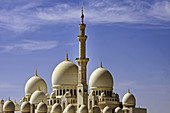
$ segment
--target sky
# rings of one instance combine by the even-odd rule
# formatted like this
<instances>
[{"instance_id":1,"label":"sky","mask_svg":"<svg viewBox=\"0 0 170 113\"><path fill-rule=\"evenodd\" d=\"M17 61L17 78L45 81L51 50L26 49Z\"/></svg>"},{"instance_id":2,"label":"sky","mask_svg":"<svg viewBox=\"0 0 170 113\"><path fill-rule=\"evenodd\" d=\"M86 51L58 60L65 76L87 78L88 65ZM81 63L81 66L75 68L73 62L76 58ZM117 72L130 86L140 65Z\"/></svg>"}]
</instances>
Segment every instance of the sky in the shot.
<instances>
[{"instance_id":1,"label":"sky","mask_svg":"<svg viewBox=\"0 0 170 113\"><path fill-rule=\"evenodd\" d=\"M121 101L123 96L129 88L131 92L136 97L137 103L136 107L142 107L147 108L148 113L152 113L169 112L170 100L170 48L170 0L83 0L79 1L75 0L17 0L0 0L0 99L8 100L9 95L13 101L15 98L18 102L25 95L24 91L25 85L28 79L35 75L35 70L38 69L38 75L46 81L48 88L48 93L52 92L51 76L54 69L59 63L65 60L65 56L67 49L69 54L69 60L77 64L75 60L78 56L78 46L79 46L77 37L79 34L79 30L78 25L80 21L81 8L84 8L85 21L86 25L87 45L87 57L90 58L87 68L87 83L92 72L99 67L101 58L103 63L103 67L109 70L113 76L114 82L113 91L119 95Z\"/></svg>"}]
</instances>

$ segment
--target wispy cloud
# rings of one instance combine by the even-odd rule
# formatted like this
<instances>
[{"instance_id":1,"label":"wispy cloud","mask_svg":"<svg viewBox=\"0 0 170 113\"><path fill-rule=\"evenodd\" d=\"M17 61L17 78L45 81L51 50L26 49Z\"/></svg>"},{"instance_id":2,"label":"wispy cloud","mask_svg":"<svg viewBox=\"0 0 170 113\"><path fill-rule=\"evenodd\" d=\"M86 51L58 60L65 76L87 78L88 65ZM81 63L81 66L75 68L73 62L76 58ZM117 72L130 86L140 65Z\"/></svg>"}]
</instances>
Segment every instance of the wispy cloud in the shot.
<instances>
[{"instance_id":1,"label":"wispy cloud","mask_svg":"<svg viewBox=\"0 0 170 113\"><path fill-rule=\"evenodd\" d=\"M96 0L92 1L84 1L84 4L86 20L90 23L96 24L103 23L120 23L141 24L154 25L158 25L161 27L165 27L169 26L170 18L170 2L167 0L151 2L138 0L126 0L120 1L114 0ZM46 5L41 3L37 0L36 2L34 1L30 1L30 3L20 4L14 7L12 3L10 4L13 8L8 8L4 7L0 9L0 29L6 29L12 31L16 33L21 33L27 31L32 31L44 25L52 25L60 23L70 23L77 22L79 21L80 11L80 4L79 2L70 4L72 3L54 3L53 5L49 4ZM167 24L168 21L168 26Z\"/></svg>"},{"instance_id":2,"label":"wispy cloud","mask_svg":"<svg viewBox=\"0 0 170 113\"><path fill-rule=\"evenodd\" d=\"M9 88L16 88L16 86L12 84L6 83L0 83L0 88L6 88L4 89Z\"/></svg>"},{"instance_id":3,"label":"wispy cloud","mask_svg":"<svg viewBox=\"0 0 170 113\"><path fill-rule=\"evenodd\" d=\"M42 50L46 50L51 49L57 46L57 41L41 41L27 40L23 40L19 42L14 44L8 45L6 45L0 46L0 52L7 52L12 53L10 52L14 53L16 52L20 52L29 51L27 52L31 51Z\"/></svg>"},{"instance_id":4,"label":"wispy cloud","mask_svg":"<svg viewBox=\"0 0 170 113\"><path fill-rule=\"evenodd\" d=\"M163 21L168 22L170 22L170 2L168 1L163 1L161 2L157 2L153 5L151 7L151 11L150 9L149 13L151 16Z\"/></svg>"},{"instance_id":5,"label":"wispy cloud","mask_svg":"<svg viewBox=\"0 0 170 113\"><path fill-rule=\"evenodd\" d=\"M127 88L132 89L138 88L140 87L136 85L138 84L134 81L123 81L125 82L120 82L116 84L116 89L117 89L121 90L119 89L123 90L127 90Z\"/></svg>"}]
</instances>

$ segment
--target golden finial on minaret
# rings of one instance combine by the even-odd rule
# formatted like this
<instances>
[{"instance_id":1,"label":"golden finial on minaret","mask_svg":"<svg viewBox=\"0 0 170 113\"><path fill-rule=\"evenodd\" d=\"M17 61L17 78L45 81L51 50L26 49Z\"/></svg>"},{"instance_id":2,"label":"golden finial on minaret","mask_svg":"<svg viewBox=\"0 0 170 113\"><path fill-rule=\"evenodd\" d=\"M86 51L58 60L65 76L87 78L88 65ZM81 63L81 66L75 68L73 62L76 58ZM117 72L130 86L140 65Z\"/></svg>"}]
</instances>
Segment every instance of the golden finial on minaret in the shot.
<instances>
[{"instance_id":1,"label":"golden finial on minaret","mask_svg":"<svg viewBox=\"0 0 170 113\"><path fill-rule=\"evenodd\" d=\"M102 68L102 60L100 60L100 68Z\"/></svg>"},{"instance_id":2,"label":"golden finial on minaret","mask_svg":"<svg viewBox=\"0 0 170 113\"><path fill-rule=\"evenodd\" d=\"M66 61L70 61L68 59L68 51L66 51Z\"/></svg>"},{"instance_id":3,"label":"golden finial on minaret","mask_svg":"<svg viewBox=\"0 0 170 113\"><path fill-rule=\"evenodd\" d=\"M81 12L82 10L81 19L81 24L83 24L84 15L83 12L83 6L82 8Z\"/></svg>"},{"instance_id":4,"label":"golden finial on minaret","mask_svg":"<svg viewBox=\"0 0 170 113\"><path fill-rule=\"evenodd\" d=\"M35 76L39 76L37 74L37 68L36 71Z\"/></svg>"},{"instance_id":5,"label":"golden finial on minaret","mask_svg":"<svg viewBox=\"0 0 170 113\"><path fill-rule=\"evenodd\" d=\"M10 101L10 97L9 96L8 101Z\"/></svg>"}]
</instances>

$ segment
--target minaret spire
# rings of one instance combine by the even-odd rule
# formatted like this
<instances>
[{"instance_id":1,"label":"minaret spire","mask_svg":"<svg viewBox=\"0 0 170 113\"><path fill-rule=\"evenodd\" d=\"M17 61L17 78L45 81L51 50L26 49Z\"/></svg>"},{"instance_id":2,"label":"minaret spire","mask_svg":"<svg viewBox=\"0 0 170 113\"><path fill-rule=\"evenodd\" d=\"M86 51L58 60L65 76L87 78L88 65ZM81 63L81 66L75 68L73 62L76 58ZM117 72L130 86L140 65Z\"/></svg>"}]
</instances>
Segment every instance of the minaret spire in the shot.
<instances>
[{"instance_id":1,"label":"minaret spire","mask_svg":"<svg viewBox=\"0 0 170 113\"><path fill-rule=\"evenodd\" d=\"M68 51L66 51L66 61L70 61L68 59Z\"/></svg>"},{"instance_id":2,"label":"minaret spire","mask_svg":"<svg viewBox=\"0 0 170 113\"><path fill-rule=\"evenodd\" d=\"M81 24L83 24L84 17L83 10L83 6L82 8L81 12L82 10L81 19Z\"/></svg>"}]
</instances>

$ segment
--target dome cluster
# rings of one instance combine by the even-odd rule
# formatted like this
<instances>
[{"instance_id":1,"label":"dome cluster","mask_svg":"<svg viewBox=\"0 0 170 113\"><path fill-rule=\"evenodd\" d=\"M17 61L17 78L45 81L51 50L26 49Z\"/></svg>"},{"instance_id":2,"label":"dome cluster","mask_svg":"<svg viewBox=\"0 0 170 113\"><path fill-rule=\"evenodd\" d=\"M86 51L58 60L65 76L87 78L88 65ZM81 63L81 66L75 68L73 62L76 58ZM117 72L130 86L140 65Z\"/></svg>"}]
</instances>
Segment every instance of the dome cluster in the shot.
<instances>
[{"instance_id":1,"label":"dome cluster","mask_svg":"<svg viewBox=\"0 0 170 113\"><path fill-rule=\"evenodd\" d=\"M16 101L12 102L9 98L4 104L4 100L0 100L1 109L3 105L3 110L0 109L0 113L2 112L7 113L14 113L14 111L21 111L21 113L28 113L32 112L43 113L97 113L131 113L131 111L138 111L141 113L146 113L144 110L144 112L139 108L135 109L136 104L136 100L134 95L128 91L123 97L122 102L120 102L119 95L113 92L114 79L111 73L106 69L102 67L102 61L99 68L95 69L92 73L89 80L89 86L90 94L88 94L87 75L87 64L89 60L86 56L86 43L87 37L85 33L86 24L84 24L84 17L83 10L82 8L81 24L79 24L80 31L80 35L78 36L79 46L79 58L76 58L76 63L77 61L78 66L74 63L68 60L68 52L66 55L66 60L57 65L53 71L51 80L52 82L52 90L49 94L47 90L47 85L45 81L41 77L37 75L37 69L35 76L31 77L27 82L25 86L25 96L21 99L18 105Z\"/></svg>"}]
</instances>

